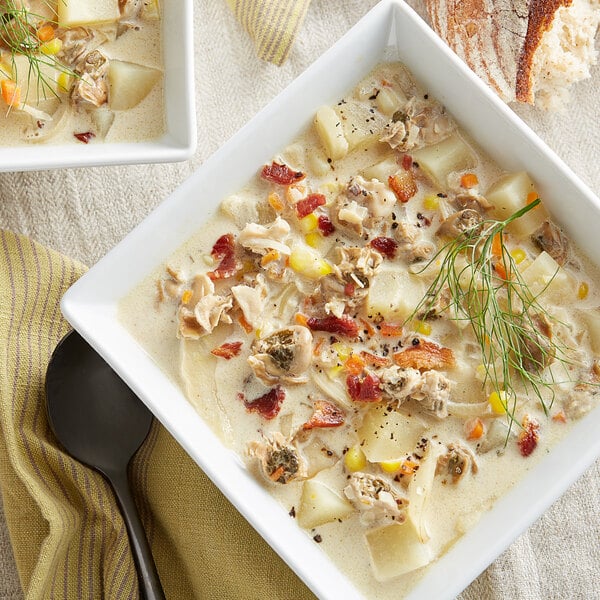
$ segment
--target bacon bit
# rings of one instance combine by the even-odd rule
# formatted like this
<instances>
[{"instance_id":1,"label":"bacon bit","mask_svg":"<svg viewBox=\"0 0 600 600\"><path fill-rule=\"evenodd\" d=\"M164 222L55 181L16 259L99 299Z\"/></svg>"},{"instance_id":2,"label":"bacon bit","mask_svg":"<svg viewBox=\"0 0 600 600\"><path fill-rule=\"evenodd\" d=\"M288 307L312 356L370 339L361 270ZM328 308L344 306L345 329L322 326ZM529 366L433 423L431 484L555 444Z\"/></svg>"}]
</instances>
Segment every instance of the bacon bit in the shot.
<instances>
[{"instance_id":1,"label":"bacon bit","mask_svg":"<svg viewBox=\"0 0 600 600\"><path fill-rule=\"evenodd\" d=\"M419 343L411 346L400 352L394 354L393 357L395 364L401 367L406 367L424 370L438 369L438 370L450 368L455 365L455 359L452 349L443 347L426 340L419 340Z\"/></svg>"},{"instance_id":2,"label":"bacon bit","mask_svg":"<svg viewBox=\"0 0 600 600\"><path fill-rule=\"evenodd\" d=\"M244 405L249 412L257 412L265 419L270 420L277 416L280 410L282 402L285 398L285 390L280 386L276 386L263 395L251 401L248 401L243 393L238 393L238 399L243 401Z\"/></svg>"},{"instance_id":3,"label":"bacon bit","mask_svg":"<svg viewBox=\"0 0 600 600\"><path fill-rule=\"evenodd\" d=\"M479 181L477 175L473 173L466 173L461 176L460 183L461 187L468 189L470 189L478 185Z\"/></svg>"},{"instance_id":4,"label":"bacon bit","mask_svg":"<svg viewBox=\"0 0 600 600\"><path fill-rule=\"evenodd\" d=\"M223 343L221 346L214 348L211 352L214 356L221 357L227 360L239 355L240 353L243 342L239 341L237 342Z\"/></svg>"},{"instance_id":5,"label":"bacon bit","mask_svg":"<svg viewBox=\"0 0 600 600\"><path fill-rule=\"evenodd\" d=\"M314 403L314 412L307 422L303 424L302 429L305 430L310 430L314 428L328 428L337 427L345 423L345 414L334 404L328 401L322 400L316 400Z\"/></svg>"},{"instance_id":6,"label":"bacon bit","mask_svg":"<svg viewBox=\"0 0 600 600\"><path fill-rule=\"evenodd\" d=\"M392 323L382 322L379 327L380 327L380 334L384 337L400 337L403 332L402 326L396 323Z\"/></svg>"},{"instance_id":7,"label":"bacon bit","mask_svg":"<svg viewBox=\"0 0 600 600\"><path fill-rule=\"evenodd\" d=\"M252 325L247 321L243 314L242 314L237 318L238 322L242 328L243 328L246 333L251 333L254 329Z\"/></svg>"},{"instance_id":8,"label":"bacon bit","mask_svg":"<svg viewBox=\"0 0 600 600\"><path fill-rule=\"evenodd\" d=\"M343 335L354 338L358 335L358 325L351 317L344 315L341 317L337 317L333 315L330 315L322 318L312 317L307 319L306 324L312 331L325 331L331 333Z\"/></svg>"},{"instance_id":9,"label":"bacon bit","mask_svg":"<svg viewBox=\"0 0 600 600\"><path fill-rule=\"evenodd\" d=\"M284 206L284 204L279 196L276 192L273 192L268 195L268 201L270 205L275 211L279 212L283 210Z\"/></svg>"},{"instance_id":10,"label":"bacon bit","mask_svg":"<svg viewBox=\"0 0 600 600\"><path fill-rule=\"evenodd\" d=\"M400 202L405 203L409 201L417 192L418 190L412 171L401 171L388 178L388 184Z\"/></svg>"},{"instance_id":11,"label":"bacon bit","mask_svg":"<svg viewBox=\"0 0 600 600\"><path fill-rule=\"evenodd\" d=\"M396 241L389 237L385 237L377 237L371 240L369 243L370 246L379 252L384 256L389 259L393 259L395 258L398 245Z\"/></svg>"},{"instance_id":12,"label":"bacon bit","mask_svg":"<svg viewBox=\"0 0 600 600\"><path fill-rule=\"evenodd\" d=\"M355 354L351 354L349 358L344 362L344 367L347 372L352 375L359 375L364 371L365 363L361 357Z\"/></svg>"},{"instance_id":13,"label":"bacon bit","mask_svg":"<svg viewBox=\"0 0 600 600\"><path fill-rule=\"evenodd\" d=\"M522 421L523 428L518 437L518 444L521 455L526 457L532 454L538 444L539 438L539 433L540 425L535 419L526 415Z\"/></svg>"},{"instance_id":14,"label":"bacon bit","mask_svg":"<svg viewBox=\"0 0 600 600\"><path fill-rule=\"evenodd\" d=\"M305 178L305 174L300 171L294 171L287 165L274 162L271 163L273 164L264 166L261 171L261 177L266 180L281 185L288 185L300 181Z\"/></svg>"},{"instance_id":15,"label":"bacon bit","mask_svg":"<svg viewBox=\"0 0 600 600\"><path fill-rule=\"evenodd\" d=\"M478 439L482 437L484 432L484 426L483 422L480 418L476 417L466 421L464 427L465 432L467 440L474 440Z\"/></svg>"},{"instance_id":16,"label":"bacon bit","mask_svg":"<svg viewBox=\"0 0 600 600\"><path fill-rule=\"evenodd\" d=\"M369 336L373 336L375 334L375 330L369 322L361 318L359 320L364 327L366 331Z\"/></svg>"},{"instance_id":17,"label":"bacon bit","mask_svg":"<svg viewBox=\"0 0 600 600\"><path fill-rule=\"evenodd\" d=\"M389 367L392 363L390 359L386 357L382 357L363 350L360 353L360 355L366 364L373 366L380 367Z\"/></svg>"},{"instance_id":18,"label":"bacon bit","mask_svg":"<svg viewBox=\"0 0 600 600\"><path fill-rule=\"evenodd\" d=\"M330 235L335 231L335 227L330 219L327 215L319 215L318 220L318 228L324 237L328 237Z\"/></svg>"},{"instance_id":19,"label":"bacon bit","mask_svg":"<svg viewBox=\"0 0 600 600\"><path fill-rule=\"evenodd\" d=\"M278 260L280 257L280 253L277 251L272 249L267 252L261 259L260 263L263 267L269 263Z\"/></svg>"},{"instance_id":20,"label":"bacon bit","mask_svg":"<svg viewBox=\"0 0 600 600\"><path fill-rule=\"evenodd\" d=\"M363 375L353 375L349 374L346 379L346 383L349 395L354 401L375 402L381 399L380 379L372 373L367 373Z\"/></svg>"},{"instance_id":21,"label":"bacon bit","mask_svg":"<svg viewBox=\"0 0 600 600\"><path fill-rule=\"evenodd\" d=\"M91 140L91 139L95 138L95 134L93 132L89 131L88 132L76 133L73 134L76 139L85 144L88 144Z\"/></svg>"},{"instance_id":22,"label":"bacon bit","mask_svg":"<svg viewBox=\"0 0 600 600\"><path fill-rule=\"evenodd\" d=\"M353 296L356 290L356 286L354 284L350 283L346 283L344 287L344 295L349 297Z\"/></svg>"},{"instance_id":23,"label":"bacon bit","mask_svg":"<svg viewBox=\"0 0 600 600\"><path fill-rule=\"evenodd\" d=\"M555 414L552 418L553 421L558 422L565 423L567 422L567 418L565 413L564 410L561 410Z\"/></svg>"},{"instance_id":24,"label":"bacon bit","mask_svg":"<svg viewBox=\"0 0 600 600\"><path fill-rule=\"evenodd\" d=\"M402 160L401 164L403 169L407 171L409 171L412 167L413 161L411 156L407 154L403 154Z\"/></svg>"},{"instance_id":25,"label":"bacon bit","mask_svg":"<svg viewBox=\"0 0 600 600\"><path fill-rule=\"evenodd\" d=\"M322 206L326 204L326 197L322 194L315 193L309 195L305 198L297 202L295 206L298 218L303 218L314 211L317 207Z\"/></svg>"},{"instance_id":26,"label":"bacon bit","mask_svg":"<svg viewBox=\"0 0 600 600\"><path fill-rule=\"evenodd\" d=\"M215 270L207 273L210 279L215 280L228 278L234 275L241 267L236 260L235 255L235 240L233 234L229 233L221 236L215 243L211 252L211 257L216 261L221 261Z\"/></svg>"}]
</instances>

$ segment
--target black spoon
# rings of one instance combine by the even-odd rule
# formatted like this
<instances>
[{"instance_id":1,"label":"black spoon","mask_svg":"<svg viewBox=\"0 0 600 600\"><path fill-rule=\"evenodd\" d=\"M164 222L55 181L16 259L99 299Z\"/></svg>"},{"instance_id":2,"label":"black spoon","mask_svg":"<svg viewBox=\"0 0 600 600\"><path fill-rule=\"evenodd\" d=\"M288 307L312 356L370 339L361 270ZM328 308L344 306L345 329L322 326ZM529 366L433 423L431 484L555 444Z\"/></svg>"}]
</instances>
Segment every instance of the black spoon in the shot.
<instances>
[{"instance_id":1,"label":"black spoon","mask_svg":"<svg viewBox=\"0 0 600 600\"><path fill-rule=\"evenodd\" d=\"M148 434L153 417L148 409L106 363L77 332L73 331L65 336L57 346L51 358L46 375L47 408L50 426L59 441L73 457L103 474L111 484L122 511L138 573L141 597L147 600L164 600L164 594L144 531L130 490L127 473L128 464Z\"/></svg>"}]
</instances>

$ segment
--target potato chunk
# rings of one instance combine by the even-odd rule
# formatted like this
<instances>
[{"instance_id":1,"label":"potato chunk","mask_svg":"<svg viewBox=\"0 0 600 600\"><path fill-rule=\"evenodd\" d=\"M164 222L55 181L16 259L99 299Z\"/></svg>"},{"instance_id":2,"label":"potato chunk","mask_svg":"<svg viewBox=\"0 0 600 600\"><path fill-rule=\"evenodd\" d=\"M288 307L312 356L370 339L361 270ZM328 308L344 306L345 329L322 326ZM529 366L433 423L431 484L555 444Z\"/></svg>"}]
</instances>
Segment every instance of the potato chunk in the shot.
<instances>
[{"instance_id":1,"label":"potato chunk","mask_svg":"<svg viewBox=\"0 0 600 600\"><path fill-rule=\"evenodd\" d=\"M500 220L504 220L527 204L528 194L534 190L534 185L528 174L524 171L509 174L502 177L492 185L485 195L486 199L494 206L494 217ZM508 226L510 230L519 235L524 236L529 235L543 223L548 217L547 211L540 205L513 222Z\"/></svg>"},{"instance_id":2,"label":"potato chunk","mask_svg":"<svg viewBox=\"0 0 600 600\"><path fill-rule=\"evenodd\" d=\"M575 283L571 276L547 253L544 250L522 273L523 280L534 295L540 294L543 299L559 302L568 301L569 295L574 296L574 291Z\"/></svg>"},{"instance_id":3,"label":"potato chunk","mask_svg":"<svg viewBox=\"0 0 600 600\"><path fill-rule=\"evenodd\" d=\"M354 509L350 503L321 482L310 479L304 482L298 513L298 522L300 526L306 529L310 529L338 519L342 519L353 513Z\"/></svg>"},{"instance_id":4,"label":"potato chunk","mask_svg":"<svg viewBox=\"0 0 600 600\"><path fill-rule=\"evenodd\" d=\"M139 104L149 93L161 76L161 72L159 70L141 65L123 61L115 60L110 61L108 76L109 80L109 104L111 109L116 110L127 110L132 108Z\"/></svg>"},{"instance_id":5,"label":"potato chunk","mask_svg":"<svg viewBox=\"0 0 600 600\"><path fill-rule=\"evenodd\" d=\"M332 160L337 160L342 158L348 153L348 143L344 135L340 118L333 108L329 106L322 106L317 112L315 116L314 123L318 136L328 155Z\"/></svg>"},{"instance_id":6,"label":"potato chunk","mask_svg":"<svg viewBox=\"0 0 600 600\"><path fill-rule=\"evenodd\" d=\"M434 145L427 146L412 153L413 160L417 162L425 174L430 178L433 183L441 189L445 189L448 187L447 180L448 175L453 172L460 171L472 168L476 165L477 161L476 157L469 147L457 134L454 134Z\"/></svg>"},{"instance_id":7,"label":"potato chunk","mask_svg":"<svg viewBox=\"0 0 600 600\"><path fill-rule=\"evenodd\" d=\"M415 527L408 519L404 524L394 524L375 529L369 530L365 536L375 576L378 581L384 581L415 570L428 564L434 557L430 547L420 542Z\"/></svg>"},{"instance_id":8,"label":"potato chunk","mask_svg":"<svg viewBox=\"0 0 600 600\"><path fill-rule=\"evenodd\" d=\"M398 320L403 321L410 316L422 298L425 291L422 280L418 277L408 272L397 269L389 269L382 266L373 277L369 290L367 308L369 315L375 318L380 316L385 320Z\"/></svg>"},{"instance_id":9,"label":"potato chunk","mask_svg":"<svg viewBox=\"0 0 600 600\"><path fill-rule=\"evenodd\" d=\"M58 21L60 26L71 27L79 25L113 22L118 20L120 16L119 4L118 0L59 0L57 4Z\"/></svg>"}]
</instances>

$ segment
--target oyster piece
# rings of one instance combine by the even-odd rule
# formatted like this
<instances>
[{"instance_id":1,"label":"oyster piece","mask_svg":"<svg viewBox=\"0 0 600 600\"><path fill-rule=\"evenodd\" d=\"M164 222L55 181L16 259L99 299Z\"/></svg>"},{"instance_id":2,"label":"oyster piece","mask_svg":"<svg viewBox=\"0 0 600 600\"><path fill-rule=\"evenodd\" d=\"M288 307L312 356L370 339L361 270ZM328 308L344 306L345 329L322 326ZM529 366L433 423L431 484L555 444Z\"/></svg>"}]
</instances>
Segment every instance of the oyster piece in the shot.
<instances>
[{"instance_id":1,"label":"oyster piece","mask_svg":"<svg viewBox=\"0 0 600 600\"><path fill-rule=\"evenodd\" d=\"M265 437L263 441L250 441L247 448L248 456L259 460L260 467L265 477L272 482L284 484L307 477L307 465L294 442L290 441L279 432L275 432L269 437Z\"/></svg>"},{"instance_id":2,"label":"oyster piece","mask_svg":"<svg viewBox=\"0 0 600 600\"><path fill-rule=\"evenodd\" d=\"M436 475L450 476L452 484L457 484L470 470L473 474L477 474L478 468L474 454L468 449L458 444L448 444L448 451L437 459Z\"/></svg>"}]
</instances>

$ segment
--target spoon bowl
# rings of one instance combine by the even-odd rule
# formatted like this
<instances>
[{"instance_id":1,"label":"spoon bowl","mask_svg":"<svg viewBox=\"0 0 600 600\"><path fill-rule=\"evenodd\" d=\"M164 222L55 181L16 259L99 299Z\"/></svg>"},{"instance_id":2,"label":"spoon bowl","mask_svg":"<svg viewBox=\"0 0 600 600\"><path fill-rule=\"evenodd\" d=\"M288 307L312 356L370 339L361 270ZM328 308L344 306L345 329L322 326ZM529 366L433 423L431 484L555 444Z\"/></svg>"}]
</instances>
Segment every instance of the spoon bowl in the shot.
<instances>
[{"instance_id":1,"label":"spoon bowl","mask_svg":"<svg viewBox=\"0 0 600 600\"><path fill-rule=\"evenodd\" d=\"M110 483L115 493L126 524L135 563L138 569L141 595L147 600L160 600L165 598L156 569L130 489L127 474L128 464L148 434L153 420L153 415L130 389L78 333L73 330L60 341L51 358L46 375L46 392L49 423L56 437L68 453L76 459L102 473Z\"/></svg>"}]
</instances>

